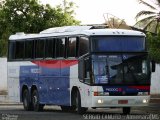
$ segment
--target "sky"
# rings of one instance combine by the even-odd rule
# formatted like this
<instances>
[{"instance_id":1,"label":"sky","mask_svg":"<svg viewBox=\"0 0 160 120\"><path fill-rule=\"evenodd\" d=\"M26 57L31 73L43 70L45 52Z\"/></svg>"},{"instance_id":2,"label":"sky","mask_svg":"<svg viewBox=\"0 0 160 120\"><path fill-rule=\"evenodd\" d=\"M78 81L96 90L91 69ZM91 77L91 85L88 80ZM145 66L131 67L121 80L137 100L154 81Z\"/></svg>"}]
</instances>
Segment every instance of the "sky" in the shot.
<instances>
[{"instance_id":1,"label":"sky","mask_svg":"<svg viewBox=\"0 0 160 120\"><path fill-rule=\"evenodd\" d=\"M75 18L81 21L81 24L101 24L105 22L105 20L103 16L104 14L109 13L121 19L124 19L128 25L134 25L136 22L135 18L136 14L144 8L144 6L140 5L137 0L68 0L73 2L79 7L75 9L75 14L76 12ZM55 6L62 3L63 0L40 0L41 3L45 4L47 3L54 7Z\"/></svg>"}]
</instances>

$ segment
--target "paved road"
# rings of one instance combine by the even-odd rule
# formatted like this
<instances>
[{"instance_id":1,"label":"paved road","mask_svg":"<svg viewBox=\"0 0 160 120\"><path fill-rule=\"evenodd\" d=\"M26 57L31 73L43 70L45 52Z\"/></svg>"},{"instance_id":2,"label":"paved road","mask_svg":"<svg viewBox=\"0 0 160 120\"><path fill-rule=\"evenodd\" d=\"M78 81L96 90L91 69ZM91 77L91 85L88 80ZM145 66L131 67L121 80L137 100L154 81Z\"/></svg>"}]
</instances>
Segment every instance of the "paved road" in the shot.
<instances>
[{"instance_id":1,"label":"paved road","mask_svg":"<svg viewBox=\"0 0 160 120\"><path fill-rule=\"evenodd\" d=\"M133 117L138 117L135 119L139 120L141 118L145 119L145 117L149 119L150 116L152 119L153 120L160 120L160 104L155 104L157 105L151 105L147 107L133 108L130 116L125 116L121 114L122 112L122 110L118 108L114 109L97 109L95 110L89 109L86 114L81 115L75 114L77 113L66 112L62 112L60 108L55 106L45 106L44 111L42 112L24 111L22 105L0 105L0 120L78 120L103 119L103 120L110 119L131 119L133 120Z\"/></svg>"}]
</instances>

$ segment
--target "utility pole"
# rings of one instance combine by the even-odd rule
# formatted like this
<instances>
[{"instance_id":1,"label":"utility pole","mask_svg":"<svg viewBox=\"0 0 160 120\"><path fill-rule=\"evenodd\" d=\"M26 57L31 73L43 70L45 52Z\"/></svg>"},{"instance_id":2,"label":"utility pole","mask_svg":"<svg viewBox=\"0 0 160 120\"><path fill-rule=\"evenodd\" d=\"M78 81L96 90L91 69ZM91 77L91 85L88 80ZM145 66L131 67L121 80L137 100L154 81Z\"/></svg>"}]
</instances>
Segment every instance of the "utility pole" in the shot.
<instances>
[{"instance_id":1,"label":"utility pole","mask_svg":"<svg viewBox=\"0 0 160 120\"><path fill-rule=\"evenodd\" d=\"M63 1L64 13L66 13L66 8L67 2L68 1L64 0Z\"/></svg>"}]
</instances>

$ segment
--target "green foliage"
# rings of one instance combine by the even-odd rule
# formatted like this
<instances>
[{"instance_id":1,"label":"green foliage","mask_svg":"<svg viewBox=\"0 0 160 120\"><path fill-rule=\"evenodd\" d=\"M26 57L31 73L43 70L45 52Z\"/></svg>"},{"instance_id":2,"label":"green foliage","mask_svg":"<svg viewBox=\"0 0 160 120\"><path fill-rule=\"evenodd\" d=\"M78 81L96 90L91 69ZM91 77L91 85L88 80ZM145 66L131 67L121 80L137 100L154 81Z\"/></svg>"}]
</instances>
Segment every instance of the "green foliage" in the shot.
<instances>
[{"instance_id":1,"label":"green foliage","mask_svg":"<svg viewBox=\"0 0 160 120\"><path fill-rule=\"evenodd\" d=\"M155 37L155 35L151 35L151 33L147 33L147 44L149 51L149 55L151 59L158 63L160 63L160 29L158 33Z\"/></svg>"},{"instance_id":2,"label":"green foliage","mask_svg":"<svg viewBox=\"0 0 160 120\"><path fill-rule=\"evenodd\" d=\"M53 8L49 5L42 5L38 3L38 0L5 0L0 6L0 56L5 56L7 52L7 41L9 37L11 34L15 34L16 32L35 33L37 33L43 30L51 27L55 27L71 25L77 25L81 22L77 20L76 20L73 15L74 15L74 3L65 1L66 5L66 7L65 9L60 5Z\"/></svg>"},{"instance_id":3,"label":"green foliage","mask_svg":"<svg viewBox=\"0 0 160 120\"><path fill-rule=\"evenodd\" d=\"M152 0L147 1L145 0L138 0L140 4L142 4L149 8L150 9L147 9L143 10L138 13L137 14L135 18L136 18L137 22L134 26L144 30L147 31L154 33L156 33L157 35L158 31L158 30L160 26L159 24L160 22L159 15L160 17L160 0L154 0L154 2L152 2ZM152 3L154 4L151 4Z\"/></svg>"}]
</instances>

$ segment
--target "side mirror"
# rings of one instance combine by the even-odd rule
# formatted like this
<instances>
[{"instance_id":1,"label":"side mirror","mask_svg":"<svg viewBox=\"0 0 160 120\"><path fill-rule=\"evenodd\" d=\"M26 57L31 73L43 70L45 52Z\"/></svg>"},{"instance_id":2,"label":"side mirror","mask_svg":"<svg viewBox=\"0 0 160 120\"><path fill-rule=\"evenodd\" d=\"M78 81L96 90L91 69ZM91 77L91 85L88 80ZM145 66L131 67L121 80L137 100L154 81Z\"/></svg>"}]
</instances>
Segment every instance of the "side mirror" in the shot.
<instances>
[{"instance_id":1,"label":"side mirror","mask_svg":"<svg viewBox=\"0 0 160 120\"><path fill-rule=\"evenodd\" d=\"M156 66L155 61L151 61L152 67L152 72L155 72Z\"/></svg>"}]
</instances>

